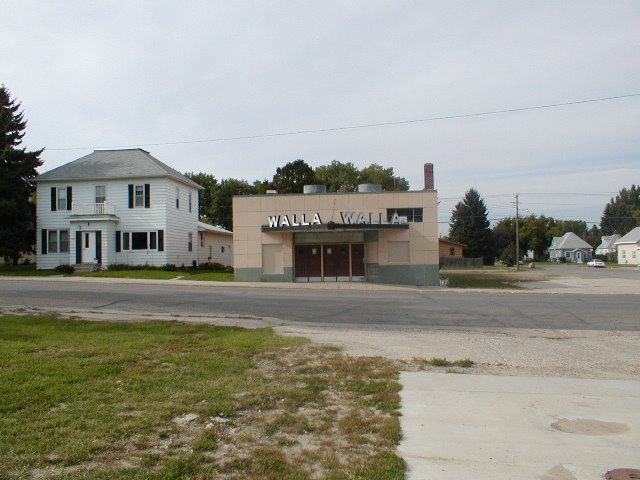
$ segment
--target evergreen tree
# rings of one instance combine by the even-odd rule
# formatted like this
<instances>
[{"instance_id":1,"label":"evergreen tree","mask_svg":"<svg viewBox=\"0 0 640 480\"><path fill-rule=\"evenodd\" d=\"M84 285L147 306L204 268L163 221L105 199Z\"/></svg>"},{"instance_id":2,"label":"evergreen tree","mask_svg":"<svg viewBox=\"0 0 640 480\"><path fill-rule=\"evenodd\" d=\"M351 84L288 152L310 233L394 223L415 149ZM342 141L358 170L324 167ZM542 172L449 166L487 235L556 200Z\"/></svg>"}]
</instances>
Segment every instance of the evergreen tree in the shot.
<instances>
[{"instance_id":1,"label":"evergreen tree","mask_svg":"<svg viewBox=\"0 0 640 480\"><path fill-rule=\"evenodd\" d=\"M485 204L479 193L475 189L470 189L465 195L463 200L456 205L453 210L450 221L450 225L449 238L453 241L465 244L466 248L464 250L465 256L473 258L483 257L483 264L493 264L494 258L493 254L494 250L490 225L487 215L487 209Z\"/></svg>"},{"instance_id":2,"label":"evergreen tree","mask_svg":"<svg viewBox=\"0 0 640 480\"><path fill-rule=\"evenodd\" d=\"M610 235L616 233L624 235L637 226L640 226L640 186L632 185L630 189L624 188L619 191L618 195L609 202L605 207L600 224L603 235Z\"/></svg>"},{"instance_id":3,"label":"evergreen tree","mask_svg":"<svg viewBox=\"0 0 640 480\"><path fill-rule=\"evenodd\" d=\"M34 199L35 193L35 186L32 180L37 176L36 168L42 165L40 158L42 151L27 152L25 148L18 148L21 143L26 127L26 121L20 109L20 104L11 99L9 92L3 84L0 88L0 247L0 256L7 260L11 260L15 265L24 253L32 253L36 240L36 215Z\"/></svg>"}]
</instances>

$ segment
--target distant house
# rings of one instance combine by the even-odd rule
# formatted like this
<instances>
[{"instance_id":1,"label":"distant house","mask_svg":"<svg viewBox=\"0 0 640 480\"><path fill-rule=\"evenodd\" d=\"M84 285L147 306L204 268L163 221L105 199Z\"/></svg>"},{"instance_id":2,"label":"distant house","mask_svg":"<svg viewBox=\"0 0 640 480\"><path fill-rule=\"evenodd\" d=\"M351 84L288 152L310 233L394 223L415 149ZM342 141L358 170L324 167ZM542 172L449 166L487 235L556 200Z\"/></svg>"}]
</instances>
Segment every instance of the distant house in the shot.
<instances>
[{"instance_id":1,"label":"distant house","mask_svg":"<svg viewBox=\"0 0 640 480\"><path fill-rule=\"evenodd\" d=\"M62 264L78 265L87 268L100 264L103 268L115 263L159 266L170 264L190 266L197 262L199 257L198 228L198 192L202 187L141 149L97 150L90 154L37 176L37 269L50 269Z\"/></svg>"},{"instance_id":2,"label":"distant house","mask_svg":"<svg viewBox=\"0 0 640 480\"><path fill-rule=\"evenodd\" d=\"M618 254L618 264L631 264L640 265L640 227L636 227L618 240L615 244Z\"/></svg>"},{"instance_id":3,"label":"distant house","mask_svg":"<svg viewBox=\"0 0 640 480\"><path fill-rule=\"evenodd\" d=\"M610 236L603 236L601 240L601 244L596 248L595 253L597 255L604 255L616 252L615 243L621 238L619 234L615 234Z\"/></svg>"},{"instance_id":4,"label":"distant house","mask_svg":"<svg viewBox=\"0 0 640 480\"><path fill-rule=\"evenodd\" d=\"M439 256L442 257L446 256L455 257L462 257L463 255L464 244L456 242L443 238L439 238Z\"/></svg>"},{"instance_id":5,"label":"distant house","mask_svg":"<svg viewBox=\"0 0 640 480\"><path fill-rule=\"evenodd\" d=\"M561 237L554 237L551 245L548 251L550 260L555 261L559 261L563 258L568 262L582 262L591 260L593 250L592 246L572 232L568 232Z\"/></svg>"},{"instance_id":6,"label":"distant house","mask_svg":"<svg viewBox=\"0 0 640 480\"><path fill-rule=\"evenodd\" d=\"M218 226L213 226L199 221L198 225L199 243L200 241L199 253L199 263L215 262L227 266L233 266L233 254L232 250L233 240L233 233L230 231Z\"/></svg>"}]
</instances>

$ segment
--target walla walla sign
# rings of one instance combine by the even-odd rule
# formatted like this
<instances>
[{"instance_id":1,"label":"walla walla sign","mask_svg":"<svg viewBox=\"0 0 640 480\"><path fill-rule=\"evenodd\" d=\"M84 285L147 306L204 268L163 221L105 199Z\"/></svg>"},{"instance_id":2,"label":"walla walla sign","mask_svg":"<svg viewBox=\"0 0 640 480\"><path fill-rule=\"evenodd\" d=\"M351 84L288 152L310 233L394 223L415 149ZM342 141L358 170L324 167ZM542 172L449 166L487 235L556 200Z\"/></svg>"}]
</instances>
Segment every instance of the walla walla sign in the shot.
<instances>
[{"instance_id":1,"label":"walla walla sign","mask_svg":"<svg viewBox=\"0 0 640 480\"><path fill-rule=\"evenodd\" d=\"M381 212L376 213L370 212L340 212L342 223L346 225L365 224L396 224L407 223L406 217L399 216L395 212L388 221L386 215ZM323 223L318 211L311 216L307 217L306 213L300 214L289 214L268 216L268 222L267 226L270 228L291 227L301 226L320 225L324 224Z\"/></svg>"}]
</instances>

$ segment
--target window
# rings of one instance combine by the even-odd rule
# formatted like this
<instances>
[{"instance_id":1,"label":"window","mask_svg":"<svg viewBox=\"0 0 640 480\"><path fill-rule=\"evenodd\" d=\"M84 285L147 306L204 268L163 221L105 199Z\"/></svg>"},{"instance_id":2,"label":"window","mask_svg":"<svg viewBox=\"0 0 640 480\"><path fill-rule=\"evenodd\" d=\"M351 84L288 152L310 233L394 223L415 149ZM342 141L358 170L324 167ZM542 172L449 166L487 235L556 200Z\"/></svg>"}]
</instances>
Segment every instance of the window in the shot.
<instances>
[{"instance_id":1,"label":"window","mask_svg":"<svg viewBox=\"0 0 640 480\"><path fill-rule=\"evenodd\" d=\"M565 253L565 258L570 259L571 257L571 253L572 252L568 251L566 252Z\"/></svg>"},{"instance_id":2,"label":"window","mask_svg":"<svg viewBox=\"0 0 640 480\"><path fill-rule=\"evenodd\" d=\"M632 258L634 258L635 260L636 256L636 251L634 250L632 250L631 254Z\"/></svg>"},{"instance_id":3,"label":"window","mask_svg":"<svg viewBox=\"0 0 640 480\"><path fill-rule=\"evenodd\" d=\"M90 244L90 235L89 233L85 233L84 237L85 239L85 244L84 248L89 248Z\"/></svg>"},{"instance_id":4,"label":"window","mask_svg":"<svg viewBox=\"0 0 640 480\"><path fill-rule=\"evenodd\" d=\"M225 251L225 247L223 246L221 246L221 253L224 253Z\"/></svg>"},{"instance_id":5,"label":"window","mask_svg":"<svg viewBox=\"0 0 640 480\"><path fill-rule=\"evenodd\" d=\"M105 203L106 201L106 193L105 186L96 186L95 189L95 202L96 204Z\"/></svg>"},{"instance_id":6,"label":"window","mask_svg":"<svg viewBox=\"0 0 640 480\"><path fill-rule=\"evenodd\" d=\"M192 192L189 192L188 195L188 211L191 212L192 210Z\"/></svg>"},{"instance_id":7,"label":"window","mask_svg":"<svg viewBox=\"0 0 640 480\"><path fill-rule=\"evenodd\" d=\"M200 232L199 234L200 240L200 247L204 247L204 232Z\"/></svg>"},{"instance_id":8,"label":"window","mask_svg":"<svg viewBox=\"0 0 640 480\"><path fill-rule=\"evenodd\" d=\"M399 217L406 217L408 223L423 223L423 208L395 208L393 209L387 209L387 219L389 222L393 221L395 213Z\"/></svg>"},{"instance_id":9,"label":"window","mask_svg":"<svg viewBox=\"0 0 640 480\"><path fill-rule=\"evenodd\" d=\"M60 230L59 233L59 252L62 253L68 253L69 251L69 230Z\"/></svg>"},{"instance_id":10,"label":"window","mask_svg":"<svg viewBox=\"0 0 640 480\"><path fill-rule=\"evenodd\" d=\"M179 204L180 190L177 186L176 188L176 208L179 209Z\"/></svg>"},{"instance_id":11,"label":"window","mask_svg":"<svg viewBox=\"0 0 640 480\"><path fill-rule=\"evenodd\" d=\"M144 186L142 185L135 185L135 207L144 207Z\"/></svg>"},{"instance_id":12,"label":"window","mask_svg":"<svg viewBox=\"0 0 640 480\"><path fill-rule=\"evenodd\" d=\"M57 253L58 251L58 231L56 230L49 230L48 233L48 252L51 253Z\"/></svg>"},{"instance_id":13,"label":"window","mask_svg":"<svg viewBox=\"0 0 640 480\"><path fill-rule=\"evenodd\" d=\"M455 247L450 247L450 256L455 256Z\"/></svg>"},{"instance_id":14,"label":"window","mask_svg":"<svg viewBox=\"0 0 640 480\"><path fill-rule=\"evenodd\" d=\"M146 250L148 247L148 232L131 232L131 250Z\"/></svg>"},{"instance_id":15,"label":"window","mask_svg":"<svg viewBox=\"0 0 640 480\"><path fill-rule=\"evenodd\" d=\"M188 251L191 252L193 251L193 236L192 232L188 232Z\"/></svg>"},{"instance_id":16,"label":"window","mask_svg":"<svg viewBox=\"0 0 640 480\"><path fill-rule=\"evenodd\" d=\"M65 188L60 188L57 190L58 206L58 210L66 210L67 208L67 197L66 193L67 193Z\"/></svg>"}]
</instances>

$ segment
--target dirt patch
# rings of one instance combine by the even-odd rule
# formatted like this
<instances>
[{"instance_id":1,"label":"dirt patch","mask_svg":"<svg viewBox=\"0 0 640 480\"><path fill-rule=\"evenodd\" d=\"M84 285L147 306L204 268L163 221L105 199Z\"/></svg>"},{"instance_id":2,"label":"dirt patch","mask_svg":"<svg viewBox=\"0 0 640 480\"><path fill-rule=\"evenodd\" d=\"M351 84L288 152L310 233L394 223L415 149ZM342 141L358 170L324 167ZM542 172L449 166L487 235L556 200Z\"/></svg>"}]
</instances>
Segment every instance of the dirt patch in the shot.
<instances>
[{"instance_id":1,"label":"dirt patch","mask_svg":"<svg viewBox=\"0 0 640 480\"><path fill-rule=\"evenodd\" d=\"M551 424L552 428L562 432L583 435L599 436L610 435L617 435L625 433L629 431L629 427L625 424L591 419L568 419L560 418Z\"/></svg>"}]
</instances>

